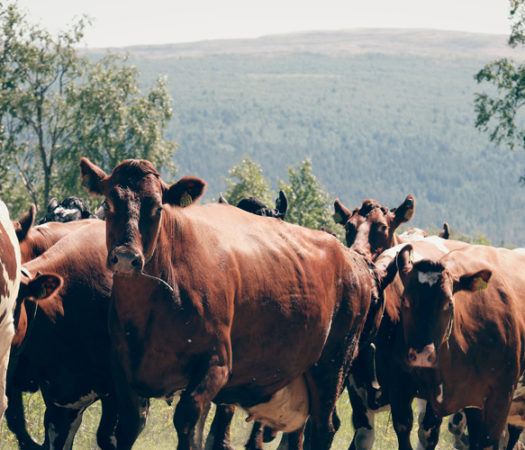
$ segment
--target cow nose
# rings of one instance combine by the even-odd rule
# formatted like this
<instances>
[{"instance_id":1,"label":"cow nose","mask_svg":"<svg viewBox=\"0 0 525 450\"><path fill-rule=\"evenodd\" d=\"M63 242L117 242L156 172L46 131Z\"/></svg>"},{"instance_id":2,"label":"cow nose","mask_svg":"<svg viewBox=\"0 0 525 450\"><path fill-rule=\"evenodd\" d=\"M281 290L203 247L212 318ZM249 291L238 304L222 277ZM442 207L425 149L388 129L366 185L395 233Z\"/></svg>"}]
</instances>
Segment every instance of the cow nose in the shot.
<instances>
[{"instance_id":1,"label":"cow nose","mask_svg":"<svg viewBox=\"0 0 525 450\"><path fill-rule=\"evenodd\" d=\"M134 273L141 272L143 268L143 259L140 254L129 249L121 247L117 247L111 251L111 252L108 256L108 266L113 272L120 273Z\"/></svg>"},{"instance_id":2,"label":"cow nose","mask_svg":"<svg viewBox=\"0 0 525 450\"><path fill-rule=\"evenodd\" d=\"M434 363L436 362L437 358L436 350L433 343L428 345L427 345L419 352L412 348L408 349L408 361L411 366L418 367L433 367Z\"/></svg>"}]
</instances>

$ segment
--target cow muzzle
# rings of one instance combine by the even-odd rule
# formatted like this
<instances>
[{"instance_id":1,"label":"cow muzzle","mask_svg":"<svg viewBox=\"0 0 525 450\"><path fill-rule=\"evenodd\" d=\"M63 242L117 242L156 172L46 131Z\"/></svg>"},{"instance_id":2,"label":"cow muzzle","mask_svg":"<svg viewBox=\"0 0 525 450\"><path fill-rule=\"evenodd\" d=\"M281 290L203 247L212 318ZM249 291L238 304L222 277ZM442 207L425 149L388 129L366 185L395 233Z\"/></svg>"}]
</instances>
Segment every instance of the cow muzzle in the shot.
<instances>
[{"instance_id":1,"label":"cow muzzle","mask_svg":"<svg viewBox=\"0 0 525 450\"><path fill-rule=\"evenodd\" d=\"M408 362L410 366L417 367L434 367L437 360L437 355L434 343L427 345L419 352L412 348L408 349Z\"/></svg>"},{"instance_id":2,"label":"cow muzzle","mask_svg":"<svg viewBox=\"0 0 525 450\"><path fill-rule=\"evenodd\" d=\"M109 269L118 274L130 274L128 275L139 273L142 271L144 264L144 259L141 254L127 247L120 246L114 248L108 255L107 265Z\"/></svg>"}]
</instances>

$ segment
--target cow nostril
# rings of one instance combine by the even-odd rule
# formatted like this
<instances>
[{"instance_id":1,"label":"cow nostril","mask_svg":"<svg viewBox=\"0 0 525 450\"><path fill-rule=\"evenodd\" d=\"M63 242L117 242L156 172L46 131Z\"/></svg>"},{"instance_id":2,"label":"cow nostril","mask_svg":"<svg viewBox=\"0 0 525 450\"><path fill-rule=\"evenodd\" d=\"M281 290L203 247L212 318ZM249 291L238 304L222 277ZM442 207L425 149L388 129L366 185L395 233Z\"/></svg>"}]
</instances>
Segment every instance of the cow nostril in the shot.
<instances>
[{"instance_id":1,"label":"cow nostril","mask_svg":"<svg viewBox=\"0 0 525 450\"><path fill-rule=\"evenodd\" d=\"M409 361L415 361L417 358L415 350L411 349L410 349L408 353L408 357Z\"/></svg>"},{"instance_id":2,"label":"cow nostril","mask_svg":"<svg viewBox=\"0 0 525 450\"><path fill-rule=\"evenodd\" d=\"M435 353L431 353L428 357L428 362L430 363L434 363L436 359L436 357Z\"/></svg>"},{"instance_id":3,"label":"cow nostril","mask_svg":"<svg viewBox=\"0 0 525 450\"><path fill-rule=\"evenodd\" d=\"M132 262L133 263L131 263L134 268L140 268L141 264L140 259L139 257L135 257Z\"/></svg>"}]
</instances>

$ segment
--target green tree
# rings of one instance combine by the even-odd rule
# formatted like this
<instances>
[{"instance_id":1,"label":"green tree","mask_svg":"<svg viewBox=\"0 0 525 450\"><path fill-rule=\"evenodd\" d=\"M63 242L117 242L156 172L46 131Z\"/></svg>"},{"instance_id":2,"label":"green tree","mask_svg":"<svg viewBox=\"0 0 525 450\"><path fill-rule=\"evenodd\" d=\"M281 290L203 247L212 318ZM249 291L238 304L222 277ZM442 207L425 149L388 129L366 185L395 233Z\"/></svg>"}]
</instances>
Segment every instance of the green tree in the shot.
<instances>
[{"instance_id":1,"label":"green tree","mask_svg":"<svg viewBox=\"0 0 525 450\"><path fill-rule=\"evenodd\" d=\"M233 205L237 205L240 200L246 197L256 197L267 205L273 206L272 201L272 195L269 184L263 175L262 167L256 162L248 158L244 158L241 162L228 171L229 176L224 179L228 186L228 188L224 195L227 201Z\"/></svg>"},{"instance_id":2,"label":"green tree","mask_svg":"<svg viewBox=\"0 0 525 450\"><path fill-rule=\"evenodd\" d=\"M120 162L130 158L141 158L151 160L167 179L175 176L176 168L172 160L177 145L173 142L163 140L163 134L172 115L171 100L166 88L166 78L159 77L150 91L143 95L138 84L139 73L136 67L128 65L126 56L118 55L109 55L88 66L83 79L69 84L67 98L72 120L72 127L67 138L68 158L68 168L62 176L69 188L82 193L78 180L78 161L81 156L87 156L109 172Z\"/></svg>"},{"instance_id":3,"label":"green tree","mask_svg":"<svg viewBox=\"0 0 525 450\"><path fill-rule=\"evenodd\" d=\"M0 82L3 87L0 98L0 117L2 128L0 144L0 183L3 197L14 215L27 207L28 201L32 201L40 209L47 204L51 196L61 197L81 193L78 171L78 158L85 155L109 170L123 158L150 158L162 172L173 168L171 162L175 147L175 143L163 141L163 132L172 113L164 79L159 79L153 88L143 96L138 86L139 73L136 68L128 65L125 58L110 55L97 62L90 62L88 58L80 56L75 47L82 39L87 22L84 18L74 23L70 29L55 36L38 26L31 25L13 4L5 6L0 2L0 39L2 43L0 59Z\"/></svg>"},{"instance_id":4,"label":"green tree","mask_svg":"<svg viewBox=\"0 0 525 450\"><path fill-rule=\"evenodd\" d=\"M279 188L284 191L288 198L288 209L286 220L309 228L318 230L323 227L335 232L340 232L333 219L333 208L332 199L325 189L319 182L313 173L311 159L306 159L295 167L288 167L288 183L279 182Z\"/></svg>"},{"instance_id":5,"label":"green tree","mask_svg":"<svg viewBox=\"0 0 525 450\"><path fill-rule=\"evenodd\" d=\"M486 65L474 76L478 83L489 83L492 87L489 93L485 92L475 94L475 107L476 117L475 126L482 131L488 132L490 141L498 145L505 145L513 150L517 148L525 148L525 130L522 126L520 111L525 103L525 65L517 63L506 58L502 58ZM511 33L508 40L508 44L513 47L525 44L525 0L510 0ZM525 181L522 176L521 181Z\"/></svg>"}]
</instances>

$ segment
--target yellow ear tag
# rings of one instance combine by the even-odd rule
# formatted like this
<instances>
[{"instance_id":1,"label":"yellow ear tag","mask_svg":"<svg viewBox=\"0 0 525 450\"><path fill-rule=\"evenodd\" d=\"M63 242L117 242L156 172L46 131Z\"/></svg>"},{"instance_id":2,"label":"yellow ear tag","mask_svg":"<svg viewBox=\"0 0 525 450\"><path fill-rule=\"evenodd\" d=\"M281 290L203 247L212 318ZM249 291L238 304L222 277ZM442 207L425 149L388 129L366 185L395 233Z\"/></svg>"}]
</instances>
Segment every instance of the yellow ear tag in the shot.
<instances>
[{"instance_id":1,"label":"yellow ear tag","mask_svg":"<svg viewBox=\"0 0 525 450\"><path fill-rule=\"evenodd\" d=\"M407 221L411 219L413 215L414 211L414 209L412 208L408 208L410 209L407 209L404 215L404 219Z\"/></svg>"},{"instance_id":2,"label":"yellow ear tag","mask_svg":"<svg viewBox=\"0 0 525 450\"><path fill-rule=\"evenodd\" d=\"M414 264L415 260L414 256L414 252L413 249L410 249L409 260L410 263L413 264Z\"/></svg>"},{"instance_id":3,"label":"yellow ear tag","mask_svg":"<svg viewBox=\"0 0 525 450\"><path fill-rule=\"evenodd\" d=\"M180 206L182 207L186 207L192 204L193 202L193 200L191 196L188 192L184 192L181 196L180 201Z\"/></svg>"},{"instance_id":4,"label":"yellow ear tag","mask_svg":"<svg viewBox=\"0 0 525 450\"><path fill-rule=\"evenodd\" d=\"M488 286L488 282L487 282L480 277L479 277L475 279L474 284L474 288L476 291L480 291L486 289Z\"/></svg>"}]
</instances>

